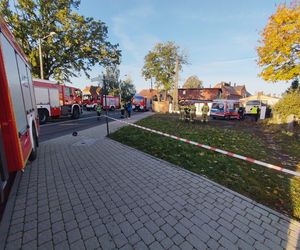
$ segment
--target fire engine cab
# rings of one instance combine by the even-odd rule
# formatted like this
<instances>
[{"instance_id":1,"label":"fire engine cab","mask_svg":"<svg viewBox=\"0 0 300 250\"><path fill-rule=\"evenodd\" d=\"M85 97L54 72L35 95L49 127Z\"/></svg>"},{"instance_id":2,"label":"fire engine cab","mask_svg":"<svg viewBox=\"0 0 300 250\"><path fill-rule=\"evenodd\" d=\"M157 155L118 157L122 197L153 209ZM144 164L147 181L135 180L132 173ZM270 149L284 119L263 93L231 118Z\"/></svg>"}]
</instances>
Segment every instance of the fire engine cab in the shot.
<instances>
[{"instance_id":1,"label":"fire engine cab","mask_svg":"<svg viewBox=\"0 0 300 250\"><path fill-rule=\"evenodd\" d=\"M148 107L147 98L143 96L135 95L133 98L133 105L132 107L134 111L147 111L148 109Z\"/></svg>"},{"instance_id":2,"label":"fire engine cab","mask_svg":"<svg viewBox=\"0 0 300 250\"><path fill-rule=\"evenodd\" d=\"M0 18L0 108L0 197L4 190L11 173L24 169L28 160L32 161L37 157L38 137L38 119L31 74L31 68L25 55L9 30L4 21Z\"/></svg>"},{"instance_id":3,"label":"fire engine cab","mask_svg":"<svg viewBox=\"0 0 300 250\"><path fill-rule=\"evenodd\" d=\"M58 118L62 116L70 116L74 119L78 119L83 110L81 106L82 102L82 93L80 89L64 85L48 80L34 79L33 82L34 89L38 111L39 116L40 124L46 123L49 117L54 118Z\"/></svg>"}]
</instances>

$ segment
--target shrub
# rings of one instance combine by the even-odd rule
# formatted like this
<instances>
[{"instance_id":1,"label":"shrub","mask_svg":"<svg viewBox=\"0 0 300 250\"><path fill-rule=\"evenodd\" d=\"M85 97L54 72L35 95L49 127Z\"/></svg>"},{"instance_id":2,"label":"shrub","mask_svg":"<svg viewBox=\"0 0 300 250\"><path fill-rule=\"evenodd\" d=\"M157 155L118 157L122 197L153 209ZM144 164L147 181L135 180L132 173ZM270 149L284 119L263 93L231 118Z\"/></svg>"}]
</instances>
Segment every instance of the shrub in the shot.
<instances>
[{"instance_id":1,"label":"shrub","mask_svg":"<svg viewBox=\"0 0 300 250\"><path fill-rule=\"evenodd\" d=\"M300 118L300 91L298 90L297 90L284 94L283 98L277 103L276 104L273 109L274 113L274 115L279 115L282 120L286 121L288 116L291 115L295 115L299 120Z\"/></svg>"}]
</instances>

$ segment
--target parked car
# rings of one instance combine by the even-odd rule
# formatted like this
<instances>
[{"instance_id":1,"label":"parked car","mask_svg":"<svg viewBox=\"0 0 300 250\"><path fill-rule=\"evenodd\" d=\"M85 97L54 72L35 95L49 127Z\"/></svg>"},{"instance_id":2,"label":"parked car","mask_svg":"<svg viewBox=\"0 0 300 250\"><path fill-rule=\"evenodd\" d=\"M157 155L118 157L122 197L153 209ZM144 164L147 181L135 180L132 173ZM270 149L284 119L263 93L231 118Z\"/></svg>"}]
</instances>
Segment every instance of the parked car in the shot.
<instances>
[{"instance_id":1,"label":"parked car","mask_svg":"<svg viewBox=\"0 0 300 250\"><path fill-rule=\"evenodd\" d=\"M262 107L266 107L266 114L265 116L266 118L271 117L271 109L267 102L268 101L262 100L250 100L252 101L248 101L245 106L245 115L251 115L251 110L254 106L258 106L261 111Z\"/></svg>"}]
</instances>

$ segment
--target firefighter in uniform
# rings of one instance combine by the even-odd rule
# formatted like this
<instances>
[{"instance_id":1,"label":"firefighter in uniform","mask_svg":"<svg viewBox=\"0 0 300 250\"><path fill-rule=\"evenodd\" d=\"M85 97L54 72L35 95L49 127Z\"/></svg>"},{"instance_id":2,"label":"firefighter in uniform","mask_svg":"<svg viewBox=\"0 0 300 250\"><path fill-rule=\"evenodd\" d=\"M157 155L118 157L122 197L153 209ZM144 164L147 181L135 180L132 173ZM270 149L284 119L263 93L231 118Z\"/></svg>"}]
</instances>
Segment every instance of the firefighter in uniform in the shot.
<instances>
[{"instance_id":1,"label":"firefighter in uniform","mask_svg":"<svg viewBox=\"0 0 300 250\"><path fill-rule=\"evenodd\" d=\"M97 117L98 115L97 120L100 120L101 112L102 111L101 106L102 105L98 104L96 109L97 115Z\"/></svg>"},{"instance_id":2,"label":"firefighter in uniform","mask_svg":"<svg viewBox=\"0 0 300 250\"><path fill-rule=\"evenodd\" d=\"M204 122L208 122L208 117L209 107L207 103L205 103L201 110L202 112L202 120L200 121Z\"/></svg>"},{"instance_id":3,"label":"firefighter in uniform","mask_svg":"<svg viewBox=\"0 0 300 250\"><path fill-rule=\"evenodd\" d=\"M124 118L125 114L125 105L122 101L121 106L121 118Z\"/></svg>"}]
</instances>

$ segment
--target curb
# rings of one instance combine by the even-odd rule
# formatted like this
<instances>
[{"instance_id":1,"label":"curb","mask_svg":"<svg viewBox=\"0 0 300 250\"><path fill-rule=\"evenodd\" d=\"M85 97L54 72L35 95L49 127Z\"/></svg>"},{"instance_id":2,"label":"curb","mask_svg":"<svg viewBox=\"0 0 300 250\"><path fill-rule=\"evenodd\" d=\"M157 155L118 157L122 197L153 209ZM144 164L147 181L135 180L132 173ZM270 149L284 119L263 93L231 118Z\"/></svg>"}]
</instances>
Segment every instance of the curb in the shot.
<instances>
[{"instance_id":1,"label":"curb","mask_svg":"<svg viewBox=\"0 0 300 250\"><path fill-rule=\"evenodd\" d=\"M14 182L8 198L0 226L0 250L4 249L10 225L11 219L14 209L14 207L17 195L16 196L17 192L19 186L22 175L22 174L19 170L16 174Z\"/></svg>"}]
</instances>

